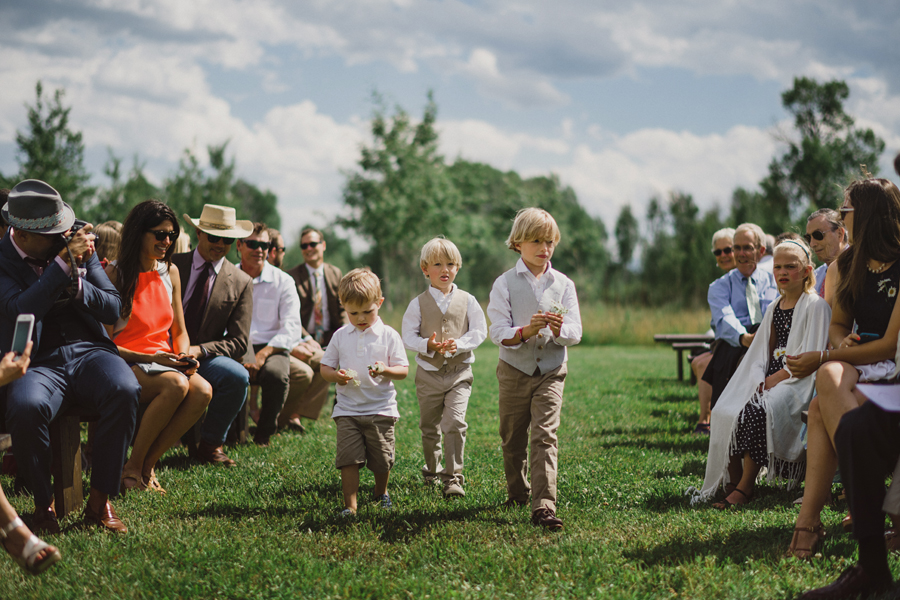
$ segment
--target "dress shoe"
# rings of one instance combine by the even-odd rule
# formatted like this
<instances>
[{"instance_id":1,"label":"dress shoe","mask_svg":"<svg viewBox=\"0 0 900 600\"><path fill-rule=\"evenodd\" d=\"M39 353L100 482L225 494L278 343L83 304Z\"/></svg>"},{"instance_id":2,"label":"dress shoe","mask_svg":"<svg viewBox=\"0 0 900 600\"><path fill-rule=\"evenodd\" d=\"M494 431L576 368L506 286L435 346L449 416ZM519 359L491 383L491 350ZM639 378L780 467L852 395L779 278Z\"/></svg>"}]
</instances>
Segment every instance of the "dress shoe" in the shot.
<instances>
[{"instance_id":1,"label":"dress shoe","mask_svg":"<svg viewBox=\"0 0 900 600\"><path fill-rule=\"evenodd\" d=\"M89 502L85 506L83 514L83 520L86 525L101 527L113 532L120 533L127 533L127 526L118 518L109 501L106 501L101 509L97 513L92 509Z\"/></svg>"},{"instance_id":2,"label":"dress shoe","mask_svg":"<svg viewBox=\"0 0 900 600\"><path fill-rule=\"evenodd\" d=\"M548 508L539 508L532 513L532 523L536 526L541 526L551 531L561 530L563 528L563 524L562 520L558 518L552 510Z\"/></svg>"},{"instance_id":3,"label":"dress shoe","mask_svg":"<svg viewBox=\"0 0 900 600\"><path fill-rule=\"evenodd\" d=\"M270 437L266 436L254 436L254 442L258 447L267 448L270 444Z\"/></svg>"},{"instance_id":4,"label":"dress shoe","mask_svg":"<svg viewBox=\"0 0 900 600\"><path fill-rule=\"evenodd\" d=\"M198 445L196 454L198 461L204 464L221 464L228 467L233 467L236 463L224 453L221 446L216 447L201 440Z\"/></svg>"},{"instance_id":5,"label":"dress shoe","mask_svg":"<svg viewBox=\"0 0 900 600\"><path fill-rule=\"evenodd\" d=\"M60 528L56 514L52 507L36 507L32 517L32 521L31 528L34 533L41 534L60 534Z\"/></svg>"},{"instance_id":6,"label":"dress shoe","mask_svg":"<svg viewBox=\"0 0 900 600\"><path fill-rule=\"evenodd\" d=\"M846 569L834 583L824 587L809 591L800 596L800 600L840 600L862 598L867 598L871 596L881 594L891 589L892 583L889 578L885 581L876 582L857 564Z\"/></svg>"}]
</instances>

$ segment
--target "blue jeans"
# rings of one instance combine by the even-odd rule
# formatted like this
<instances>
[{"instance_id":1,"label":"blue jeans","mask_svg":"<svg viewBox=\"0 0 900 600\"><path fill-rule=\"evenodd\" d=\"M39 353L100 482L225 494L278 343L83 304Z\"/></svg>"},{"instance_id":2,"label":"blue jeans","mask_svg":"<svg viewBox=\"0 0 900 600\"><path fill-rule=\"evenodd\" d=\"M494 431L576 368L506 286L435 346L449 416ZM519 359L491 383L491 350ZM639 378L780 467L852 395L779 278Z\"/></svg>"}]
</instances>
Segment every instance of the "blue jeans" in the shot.
<instances>
[{"instance_id":1,"label":"blue jeans","mask_svg":"<svg viewBox=\"0 0 900 600\"><path fill-rule=\"evenodd\" d=\"M208 406L206 417L201 429L201 440L216 447L223 445L230 426L245 403L249 381L249 375L243 365L225 355L200 360L198 372L212 386L213 396Z\"/></svg>"}]
</instances>

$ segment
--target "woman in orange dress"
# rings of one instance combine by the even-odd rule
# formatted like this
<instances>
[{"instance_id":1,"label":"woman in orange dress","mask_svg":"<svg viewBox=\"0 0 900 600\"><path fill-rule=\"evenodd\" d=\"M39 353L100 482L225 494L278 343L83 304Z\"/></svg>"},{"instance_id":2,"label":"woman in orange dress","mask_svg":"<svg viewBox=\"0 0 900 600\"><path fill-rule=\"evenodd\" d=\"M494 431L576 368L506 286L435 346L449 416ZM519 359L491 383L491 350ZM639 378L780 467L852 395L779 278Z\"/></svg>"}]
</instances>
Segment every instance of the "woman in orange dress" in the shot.
<instances>
[{"instance_id":1,"label":"woman in orange dress","mask_svg":"<svg viewBox=\"0 0 900 600\"><path fill-rule=\"evenodd\" d=\"M205 410L212 396L212 387L196 373L197 362L185 355L189 348L189 337L185 328L178 269L170 260L180 231L176 216L168 206L156 200L148 200L135 206L125 220L118 260L107 267L106 272L122 296L122 317L114 328L112 337L123 359L130 364L142 388L140 402L147 405L136 434L131 454L123 469L122 485L125 490L143 490L149 488L164 492L155 475L154 467L159 458L196 423Z\"/></svg>"}]
</instances>

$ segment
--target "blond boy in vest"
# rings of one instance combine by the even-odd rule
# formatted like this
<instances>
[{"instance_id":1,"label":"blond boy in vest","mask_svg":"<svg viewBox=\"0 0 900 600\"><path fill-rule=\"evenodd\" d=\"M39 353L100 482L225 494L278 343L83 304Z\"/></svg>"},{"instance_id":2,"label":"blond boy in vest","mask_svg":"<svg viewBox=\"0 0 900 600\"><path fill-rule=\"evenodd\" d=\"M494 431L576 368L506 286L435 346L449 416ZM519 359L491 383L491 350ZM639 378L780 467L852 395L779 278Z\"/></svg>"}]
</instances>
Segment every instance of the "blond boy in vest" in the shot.
<instances>
[{"instance_id":1,"label":"blond boy in vest","mask_svg":"<svg viewBox=\"0 0 900 600\"><path fill-rule=\"evenodd\" d=\"M487 326L483 311L473 296L458 288L453 282L461 264L461 255L455 244L443 238L434 238L423 246L420 256L420 266L426 279L430 282L428 289L410 302L402 321L402 336L406 348L416 352L416 389L420 410L420 425L425 463L421 470L427 484L442 481L444 497L464 497L463 457L467 426L465 418L473 380L471 365L475 359L473 352L487 337ZM443 434L443 453L440 441Z\"/></svg>"},{"instance_id":2,"label":"blond boy in vest","mask_svg":"<svg viewBox=\"0 0 900 600\"><path fill-rule=\"evenodd\" d=\"M566 347L581 342L582 328L575 286L569 278L551 267L550 260L561 237L557 224L549 213L536 207L518 211L507 243L508 247L521 255L514 268L501 275L493 284L488 308L491 340L500 347L500 360L498 365L500 430L508 497L506 507L525 506L531 493L532 523L552 530L560 530L564 525L556 515L558 448L557 431L559 427L567 359ZM526 464L530 426L531 476L529 482Z\"/></svg>"}]
</instances>

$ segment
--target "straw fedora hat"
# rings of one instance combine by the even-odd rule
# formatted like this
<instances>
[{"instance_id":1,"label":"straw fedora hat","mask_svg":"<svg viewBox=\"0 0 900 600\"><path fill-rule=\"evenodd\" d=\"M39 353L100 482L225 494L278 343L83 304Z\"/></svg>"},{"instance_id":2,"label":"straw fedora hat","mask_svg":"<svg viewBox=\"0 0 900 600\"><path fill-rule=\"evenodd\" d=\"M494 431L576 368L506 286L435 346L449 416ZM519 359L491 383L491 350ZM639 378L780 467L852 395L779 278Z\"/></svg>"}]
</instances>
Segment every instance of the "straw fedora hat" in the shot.
<instances>
[{"instance_id":1,"label":"straw fedora hat","mask_svg":"<svg viewBox=\"0 0 900 600\"><path fill-rule=\"evenodd\" d=\"M0 210L4 219L15 229L42 234L51 234L64 233L72 227L75 221L75 215L71 207L62 200L59 192L45 182L33 179L29 179L18 183L10 190L7 203Z\"/></svg>"},{"instance_id":2,"label":"straw fedora hat","mask_svg":"<svg viewBox=\"0 0 900 600\"><path fill-rule=\"evenodd\" d=\"M236 220L236 213L234 208L210 204L205 204L199 219L194 219L186 214L182 216L195 227L208 234L216 236L241 239L250 236L253 231L253 222L246 220Z\"/></svg>"}]
</instances>

